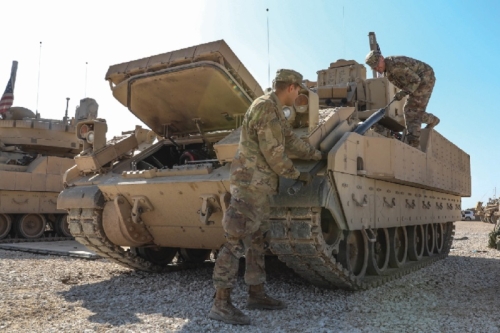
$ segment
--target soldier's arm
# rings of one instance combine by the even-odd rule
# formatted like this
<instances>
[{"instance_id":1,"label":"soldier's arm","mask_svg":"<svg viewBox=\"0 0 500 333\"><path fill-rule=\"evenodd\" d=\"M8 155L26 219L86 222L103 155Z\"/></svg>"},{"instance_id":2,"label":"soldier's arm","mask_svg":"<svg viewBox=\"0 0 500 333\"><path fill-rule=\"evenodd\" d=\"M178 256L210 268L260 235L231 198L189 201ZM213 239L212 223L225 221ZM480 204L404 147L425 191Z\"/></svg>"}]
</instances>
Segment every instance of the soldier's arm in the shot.
<instances>
[{"instance_id":1,"label":"soldier's arm","mask_svg":"<svg viewBox=\"0 0 500 333\"><path fill-rule=\"evenodd\" d=\"M268 108L262 114L256 127L259 144L259 148L266 161L274 172L279 175L286 178L296 179L299 177L300 173L294 166L292 161L287 157L285 150L285 137L283 133L282 122L277 116L277 109L268 103L262 107Z\"/></svg>"},{"instance_id":2,"label":"soldier's arm","mask_svg":"<svg viewBox=\"0 0 500 333\"><path fill-rule=\"evenodd\" d=\"M298 137L293 131L291 125L286 121L284 126L285 144L285 152L290 153L297 157L301 159L307 160L312 159L321 159L321 153L308 143Z\"/></svg>"},{"instance_id":3,"label":"soldier's arm","mask_svg":"<svg viewBox=\"0 0 500 333\"><path fill-rule=\"evenodd\" d=\"M410 94L414 92L420 85L421 83L421 79L418 74L411 69L406 67L401 67L403 68L399 68L395 69L394 74L395 75L399 77L403 77L405 82L406 82L406 86L402 89L405 91Z\"/></svg>"}]
</instances>

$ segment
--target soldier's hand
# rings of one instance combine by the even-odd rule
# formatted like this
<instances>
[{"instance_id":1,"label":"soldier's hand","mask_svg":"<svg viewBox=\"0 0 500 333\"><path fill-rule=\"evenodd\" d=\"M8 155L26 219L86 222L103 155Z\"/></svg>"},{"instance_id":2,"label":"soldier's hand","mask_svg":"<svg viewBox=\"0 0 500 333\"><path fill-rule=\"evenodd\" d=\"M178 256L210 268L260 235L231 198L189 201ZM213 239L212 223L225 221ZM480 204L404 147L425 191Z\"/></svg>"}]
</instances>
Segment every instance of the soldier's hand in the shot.
<instances>
[{"instance_id":1,"label":"soldier's hand","mask_svg":"<svg viewBox=\"0 0 500 333\"><path fill-rule=\"evenodd\" d=\"M300 174L297 180L301 181L305 184L303 185L306 186L312 181L312 177L310 173L308 172L300 172Z\"/></svg>"},{"instance_id":2,"label":"soldier's hand","mask_svg":"<svg viewBox=\"0 0 500 333\"><path fill-rule=\"evenodd\" d=\"M322 157L323 153L321 151L317 150L316 150L312 158L312 160L314 160L318 161L322 159Z\"/></svg>"},{"instance_id":3,"label":"soldier's hand","mask_svg":"<svg viewBox=\"0 0 500 333\"><path fill-rule=\"evenodd\" d=\"M403 90L401 90L397 92L394 97L395 100L399 101L407 95L407 92Z\"/></svg>"}]
</instances>

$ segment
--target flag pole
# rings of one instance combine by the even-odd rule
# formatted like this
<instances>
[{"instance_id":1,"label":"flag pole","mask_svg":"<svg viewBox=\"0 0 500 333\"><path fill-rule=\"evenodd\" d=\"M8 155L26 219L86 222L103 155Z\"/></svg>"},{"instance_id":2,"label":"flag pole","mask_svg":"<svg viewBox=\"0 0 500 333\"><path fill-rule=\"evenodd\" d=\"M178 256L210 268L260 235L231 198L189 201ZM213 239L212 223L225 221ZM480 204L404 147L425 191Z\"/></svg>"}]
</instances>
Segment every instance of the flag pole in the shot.
<instances>
[{"instance_id":1,"label":"flag pole","mask_svg":"<svg viewBox=\"0 0 500 333\"><path fill-rule=\"evenodd\" d=\"M17 71L18 62L13 60L11 70L11 74L4 92L0 99L0 113L1 119L5 119L5 115L8 110L9 110L13 103L14 97L14 89Z\"/></svg>"},{"instance_id":2,"label":"flag pole","mask_svg":"<svg viewBox=\"0 0 500 333\"><path fill-rule=\"evenodd\" d=\"M11 81L12 89L14 92L16 78L18 65L18 62L14 60L12 63L11 74Z\"/></svg>"},{"instance_id":3,"label":"flag pole","mask_svg":"<svg viewBox=\"0 0 500 333\"><path fill-rule=\"evenodd\" d=\"M37 95L36 108L36 118L38 118L38 109L39 95L40 81L41 63L41 62L42 42L40 41L39 59L38 77Z\"/></svg>"}]
</instances>

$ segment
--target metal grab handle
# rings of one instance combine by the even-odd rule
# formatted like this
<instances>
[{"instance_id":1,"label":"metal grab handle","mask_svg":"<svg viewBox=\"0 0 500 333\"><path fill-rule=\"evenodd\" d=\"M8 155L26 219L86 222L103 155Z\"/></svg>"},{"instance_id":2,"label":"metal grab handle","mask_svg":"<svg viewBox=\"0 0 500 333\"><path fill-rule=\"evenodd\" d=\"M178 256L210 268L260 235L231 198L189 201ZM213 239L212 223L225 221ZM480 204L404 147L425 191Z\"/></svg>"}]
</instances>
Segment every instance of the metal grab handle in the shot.
<instances>
[{"instance_id":1,"label":"metal grab handle","mask_svg":"<svg viewBox=\"0 0 500 333\"><path fill-rule=\"evenodd\" d=\"M415 200L412 200L411 204L409 201L409 199L406 199L406 207L412 209L416 208L415 207Z\"/></svg>"},{"instance_id":2,"label":"metal grab handle","mask_svg":"<svg viewBox=\"0 0 500 333\"><path fill-rule=\"evenodd\" d=\"M23 201L16 201L16 199L12 198L12 202L16 204L21 205L27 203L28 203L28 199L26 199Z\"/></svg>"},{"instance_id":3,"label":"metal grab handle","mask_svg":"<svg viewBox=\"0 0 500 333\"><path fill-rule=\"evenodd\" d=\"M395 200L395 198L391 198L393 199L389 202L387 201L386 197L382 198L384 199L384 205L388 207L388 208L392 208L396 205Z\"/></svg>"},{"instance_id":4,"label":"metal grab handle","mask_svg":"<svg viewBox=\"0 0 500 333\"><path fill-rule=\"evenodd\" d=\"M362 200L360 201L357 200L354 193L352 195L352 199L356 205L357 206L362 207L366 207L368 204L368 199L366 194L364 195Z\"/></svg>"}]
</instances>

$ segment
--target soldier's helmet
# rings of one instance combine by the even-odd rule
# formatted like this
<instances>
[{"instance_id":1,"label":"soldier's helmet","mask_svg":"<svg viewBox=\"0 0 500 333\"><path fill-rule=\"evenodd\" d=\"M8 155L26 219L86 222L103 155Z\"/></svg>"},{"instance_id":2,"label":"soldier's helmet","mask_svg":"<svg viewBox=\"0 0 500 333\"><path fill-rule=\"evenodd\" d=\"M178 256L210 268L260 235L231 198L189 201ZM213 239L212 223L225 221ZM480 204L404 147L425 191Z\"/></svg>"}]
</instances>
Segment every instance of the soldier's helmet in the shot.
<instances>
[{"instance_id":1,"label":"soldier's helmet","mask_svg":"<svg viewBox=\"0 0 500 333\"><path fill-rule=\"evenodd\" d=\"M303 79L302 75L296 71L289 69L280 69L278 70L277 70L275 79L273 81L273 86L274 88L276 82L284 82L294 84L298 84L301 88L306 89L307 89L305 85L302 83Z\"/></svg>"},{"instance_id":2,"label":"soldier's helmet","mask_svg":"<svg viewBox=\"0 0 500 333\"><path fill-rule=\"evenodd\" d=\"M367 55L365 59L365 63L372 68L374 68L378 63L381 54L380 52L376 50L371 50Z\"/></svg>"}]
</instances>

